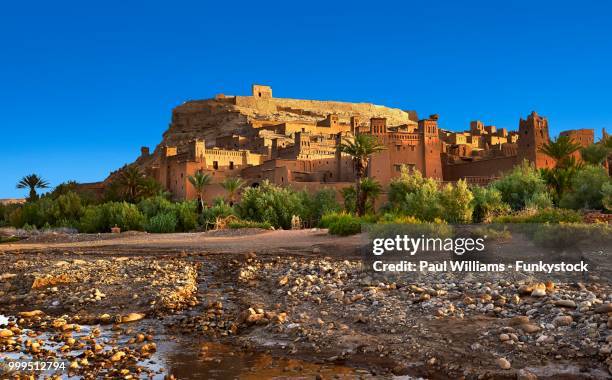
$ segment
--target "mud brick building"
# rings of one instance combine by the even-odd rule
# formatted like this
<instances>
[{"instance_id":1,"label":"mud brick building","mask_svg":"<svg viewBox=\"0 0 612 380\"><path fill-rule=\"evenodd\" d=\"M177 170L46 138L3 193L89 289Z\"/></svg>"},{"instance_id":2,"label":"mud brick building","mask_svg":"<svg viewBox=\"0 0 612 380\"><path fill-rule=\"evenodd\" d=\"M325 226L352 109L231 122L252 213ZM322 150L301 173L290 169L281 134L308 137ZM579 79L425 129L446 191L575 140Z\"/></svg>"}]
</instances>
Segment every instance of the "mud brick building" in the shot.
<instances>
[{"instance_id":1,"label":"mud brick building","mask_svg":"<svg viewBox=\"0 0 612 380\"><path fill-rule=\"evenodd\" d=\"M349 186L354 179L352 158L341 153L337 147L344 140L350 140L357 134L370 134L387 148L371 157L368 175L385 185L400 174L402 167L420 171L426 176L442 181L456 181L462 178L473 184L486 184L526 159L539 168L554 166L555 160L539 152L539 148L550 139L548 120L534 112L519 120L518 131L510 131L476 120L471 122L467 131L453 132L440 127L438 114L420 120L415 111L392 108L366 103L274 98L270 86L253 85L251 96L230 96L219 94L212 99L188 101L173 110L171 122L160 143L152 153L145 146L135 163L159 182L178 199L191 199L197 197L187 178L198 171L209 173L214 181L205 194L209 201L223 193L219 183L229 176L241 176L249 185L256 186L265 179L277 184L312 190L326 187L337 189ZM594 143L593 129L579 129L562 132L584 146Z\"/></svg>"}]
</instances>

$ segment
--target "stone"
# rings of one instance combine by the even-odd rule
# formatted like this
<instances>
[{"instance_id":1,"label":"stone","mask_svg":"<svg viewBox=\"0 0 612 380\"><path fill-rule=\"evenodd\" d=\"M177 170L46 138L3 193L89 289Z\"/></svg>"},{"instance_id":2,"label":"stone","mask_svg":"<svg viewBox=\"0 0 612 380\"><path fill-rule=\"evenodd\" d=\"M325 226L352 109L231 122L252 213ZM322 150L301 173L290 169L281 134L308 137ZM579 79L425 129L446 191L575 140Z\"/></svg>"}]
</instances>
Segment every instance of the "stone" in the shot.
<instances>
[{"instance_id":1,"label":"stone","mask_svg":"<svg viewBox=\"0 0 612 380\"><path fill-rule=\"evenodd\" d=\"M569 308L576 308L576 304L574 301L570 300L558 300L554 302L555 306Z\"/></svg>"},{"instance_id":2,"label":"stone","mask_svg":"<svg viewBox=\"0 0 612 380\"><path fill-rule=\"evenodd\" d=\"M612 303L608 303L599 306L594 309L594 312L603 314L604 313L608 313L612 312Z\"/></svg>"},{"instance_id":3,"label":"stone","mask_svg":"<svg viewBox=\"0 0 612 380\"><path fill-rule=\"evenodd\" d=\"M31 318L39 316L43 316L44 314L45 313L40 310L32 310L34 311L30 311L20 312L19 315L20 316L24 318Z\"/></svg>"},{"instance_id":4,"label":"stone","mask_svg":"<svg viewBox=\"0 0 612 380\"><path fill-rule=\"evenodd\" d=\"M530 334L535 333L541 330L541 328L535 324L527 323L519 326L519 328L525 332L525 333Z\"/></svg>"},{"instance_id":5,"label":"stone","mask_svg":"<svg viewBox=\"0 0 612 380\"><path fill-rule=\"evenodd\" d=\"M529 317L525 316L518 316L511 318L511 319L509 323L510 326L516 326L521 325L528 324L530 321Z\"/></svg>"},{"instance_id":6,"label":"stone","mask_svg":"<svg viewBox=\"0 0 612 380\"><path fill-rule=\"evenodd\" d=\"M543 284L539 284L535 286L531 293L531 296L534 297L541 297L546 296L546 286Z\"/></svg>"},{"instance_id":7,"label":"stone","mask_svg":"<svg viewBox=\"0 0 612 380\"><path fill-rule=\"evenodd\" d=\"M517 374L517 380L537 380L538 378L536 375L529 371L525 369L520 369Z\"/></svg>"},{"instance_id":8,"label":"stone","mask_svg":"<svg viewBox=\"0 0 612 380\"><path fill-rule=\"evenodd\" d=\"M126 355L126 353L122 351L119 351L117 352L109 359L113 362L117 362L123 359Z\"/></svg>"},{"instance_id":9,"label":"stone","mask_svg":"<svg viewBox=\"0 0 612 380\"><path fill-rule=\"evenodd\" d=\"M146 316L142 313L129 313L128 315L120 317L120 323L127 323L137 321L142 319Z\"/></svg>"},{"instance_id":10,"label":"stone","mask_svg":"<svg viewBox=\"0 0 612 380\"><path fill-rule=\"evenodd\" d=\"M499 337L500 341L504 342L510 340L510 336L507 334L503 333L502 335L501 333Z\"/></svg>"},{"instance_id":11,"label":"stone","mask_svg":"<svg viewBox=\"0 0 612 380\"><path fill-rule=\"evenodd\" d=\"M14 335L13 331L12 331L8 329L1 329L0 332L0 338L8 338L13 336Z\"/></svg>"},{"instance_id":12,"label":"stone","mask_svg":"<svg viewBox=\"0 0 612 380\"><path fill-rule=\"evenodd\" d=\"M565 326L569 326L573 322L573 318L571 316L565 315L561 315L556 317L553 319L553 324L558 327Z\"/></svg>"},{"instance_id":13,"label":"stone","mask_svg":"<svg viewBox=\"0 0 612 380\"><path fill-rule=\"evenodd\" d=\"M504 370L507 370L511 368L511 364L507 359L503 358L498 358L497 360L496 358L496 363L499 367L500 368Z\"/></svg>"}]
</instances>

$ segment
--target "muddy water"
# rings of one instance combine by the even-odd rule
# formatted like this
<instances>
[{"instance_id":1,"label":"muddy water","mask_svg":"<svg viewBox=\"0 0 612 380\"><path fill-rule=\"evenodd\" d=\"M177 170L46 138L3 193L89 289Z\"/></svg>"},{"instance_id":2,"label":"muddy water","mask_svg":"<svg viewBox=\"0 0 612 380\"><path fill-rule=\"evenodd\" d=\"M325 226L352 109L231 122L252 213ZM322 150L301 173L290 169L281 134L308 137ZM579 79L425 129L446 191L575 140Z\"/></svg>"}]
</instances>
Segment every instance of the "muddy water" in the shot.
<instances>
[{"instance_id":1,"label":"muddy water","mask_svg":"<svg viewBox=\"0 0 612 380\"><path fill-rule=\"evenodd\" d=\"M347 379L361 379L384 378L372 376L368 371L338 365L318 364L286 358L275 358L267 354L243 352L238 348L184 335L166 335L162 326L156 320L149 320L129 325L135 331L153 330L158 331L154 340L159 350L149 358L137 364L153 370L155 374L152 378L162 380L168 373L172 374L178 379L239 379L243 380L276 379L314 379L318 375L324 378ZM109 326L82 326L80 331L74 334L75 338L89 334L94 327L101 329L101 338L105 343L105 349L110 349L112 343L125 344L129 336L111 330ZM62 356L56 343L48 340L50 334L44 333L36 338L45 341L44 348L56 351L60 360ZM28 360L28 356L21 353L0 353L0 360ZM41 377L59 373L65 379L73 379L64 371L36 373ZM0 314L0 327L7 324L10 319ZM70 355L79 355L79 350L72 350ZM27 334L28 330L23 329L23 337ZM408 376L401 379L410 379Z\"/></svg>"}]
</instances>

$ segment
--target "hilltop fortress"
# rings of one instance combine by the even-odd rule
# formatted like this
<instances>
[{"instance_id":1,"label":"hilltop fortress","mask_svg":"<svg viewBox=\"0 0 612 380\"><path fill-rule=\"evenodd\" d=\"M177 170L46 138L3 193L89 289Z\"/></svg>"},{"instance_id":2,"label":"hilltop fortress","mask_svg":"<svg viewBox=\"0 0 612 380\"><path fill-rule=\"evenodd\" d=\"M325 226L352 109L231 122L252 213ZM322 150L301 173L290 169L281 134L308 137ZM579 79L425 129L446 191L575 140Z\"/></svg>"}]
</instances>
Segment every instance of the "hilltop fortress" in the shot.
<instances>
[{"instance_id":1,"label":"hilltop fortress","mask_svg":"<svg viewBox=\"0 0 612 380\"><path fill-rule=\"evenodd\" d=\"M354 179L352 158L339 152L339 143L357 134L371 134L386 146L385 150L372 156L368 175L384 185L399 175L402 167L421 171L423 175L442 181L453 181L464 179L473 184L486 184L525 159L535 164L538 168L554 166L554 160L539 152L539 147L550 139L547 119L533 112L524 119L520 119L518 131L510 131L477 121L471 121L468 131L454 132L440 128L437 114L419 120L416 112L363 103L273 98L271 87L253 84L251 96L228 96L220 94L209 100L189 101L173 109L171 122L160 143L152 153L147 147L141 148L141 156L134 162L163 185L177 199L191 199L196 197L195 191L188 181L188 177L198 171L210 173L214 183L206 191L208 201L224 193L218 184L227 177L239 176L252 186L256 186L265 179L280 185L292 185L297 188L316 189L327 187L338 189L348 186ZM584 146L594 143L594 133L591 128L563 132Z\"/></svg>"}]
</instances>

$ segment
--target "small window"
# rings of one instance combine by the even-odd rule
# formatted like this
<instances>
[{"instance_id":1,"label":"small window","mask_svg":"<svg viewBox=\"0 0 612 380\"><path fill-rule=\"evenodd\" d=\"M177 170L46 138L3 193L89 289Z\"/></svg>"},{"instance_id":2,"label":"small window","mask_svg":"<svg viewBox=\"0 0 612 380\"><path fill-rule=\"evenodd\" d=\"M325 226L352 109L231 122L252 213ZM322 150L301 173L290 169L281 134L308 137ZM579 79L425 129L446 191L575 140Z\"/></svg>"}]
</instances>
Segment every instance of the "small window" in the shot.
<instances>
[{"instance_id":1,"label":"small window","mask_svg":"<svg viewBox=\"0 0 612 380\"><path fill-rule=\"evenodd\" d=\"M232 170L234 169L234 165L233 161L230 161L229 164L229 169Z\"/></svg>"},{"instance_id":2,"label":"small window","mask_svg":"<svg viewBox=\"0 0 612 380\"><path fill-rule=\"evenodd\" d=\"M217 170L218 168L218 161L213 161L213 169Z\"/></svg>"}]
</instances>

